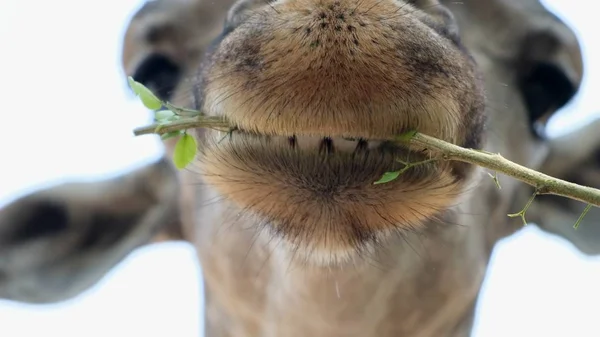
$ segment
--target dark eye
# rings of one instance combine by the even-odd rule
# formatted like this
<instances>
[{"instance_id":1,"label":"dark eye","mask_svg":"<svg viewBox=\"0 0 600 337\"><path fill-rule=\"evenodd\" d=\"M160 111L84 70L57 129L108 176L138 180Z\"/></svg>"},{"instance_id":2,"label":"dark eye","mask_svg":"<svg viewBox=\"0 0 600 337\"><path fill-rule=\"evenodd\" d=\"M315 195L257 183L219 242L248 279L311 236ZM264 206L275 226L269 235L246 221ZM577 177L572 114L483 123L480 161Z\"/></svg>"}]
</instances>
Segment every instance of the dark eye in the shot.
<instances>
[{"instance_id":1,"label":"dark eye","mask_svg":"<svg viewBox=\"0 0 600 337\"><path fill-rule=\"evenodd\" d=\"M147 57L136 70L133 76L135 80L143 84L155 93L161 100L168 100L171 96L177 85L180 79L181 73L181 68L167 57L163 55L154 53Z\"/></svg>"},{"instance_id":2,"label":"dark eye","mask_svg":"<svg viewBox=\"0 0 600 337\"><path fill-rule=\"evenodd\" d=\"M556 112L568 103L578 90L572 82L559 67L550 63L540 62L532 66L520 76L520 81L519 86L529 114L529 120L531 128L535 135L541 138L545 137L539 127L544 126L549 118Z\"/></svg>"}]
</instances>

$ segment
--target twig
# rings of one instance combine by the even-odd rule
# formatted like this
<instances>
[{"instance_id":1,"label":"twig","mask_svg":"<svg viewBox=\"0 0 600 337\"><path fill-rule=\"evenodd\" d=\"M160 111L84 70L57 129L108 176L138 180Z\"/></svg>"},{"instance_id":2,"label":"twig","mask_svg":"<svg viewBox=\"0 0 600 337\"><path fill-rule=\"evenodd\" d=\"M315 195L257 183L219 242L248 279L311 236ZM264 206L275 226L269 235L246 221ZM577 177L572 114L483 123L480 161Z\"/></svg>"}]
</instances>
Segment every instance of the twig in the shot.
<instances>
[{"instance_id":1,"label":"twig","mask_svg":"<svg viewBox=\"0 0 600 337\"><path fill-rule=\"evenodd\" d=\"M559 179L550 176L517 164L506 159L499 154L495 154L471 149L467 149L417 132L412 138L411 142L439 152L443 155L445 160L452 160L464 162L477 165L495 171L500 172L533 186L536 190L538 195L545 194L551 194L566 197L599 207L600 205L600 190L593 188L572 183Z\"/></svg>"},{"instance_id":2,"label":"twig","mask_svg":"<svg viewBox=\"0 0 600 337\"><path fill-rule=\"evenodd\" d=\"M136 136L148 134L157 134L161 135L166 133L193 128L209 128L224 131L230 131L231 129L228 122L224 119L219 117L213 117L199 116L197 117L181 118L175 121L164 123L156 123L146 126L134 129L134 135Z\"/></svg>"},{"instance_id":3,"label":"twig","mask_svg":"<svg viewBox=\"0 0 600 337\"><path fill-rule=\"evenodd\" d=\"M565 197L577 200L600 208L600 190L593 188L572 183L555 178L509 161L499 154L464 148L418 132L413 132L409 137L402 135L395 140L401 143L411 143L419 145L441 154L441 160L448 160L459 161L476 165L510 176L532 186L536 189L536 195L551 194ZM232 128L224 118L199 116L191 118L182 118L176 121L167 123L157 130L159 123L133 130L135 135L154 134L163 134L169 132L191 128L211 128L229 132Z\"/></svg>"},{"instance_id":4,"label":"twig","mask_svg":"<svg viewBox=\"0 0 600 337\"><path fill-rule=\"evenodd\" d=\"M374 182L374 184L381 184L386 183L397 178L399 176L409 170L410 168L425 164L430 162L437 161L440 159L438 158L432 158L421 161L410 163L399 159L395 159L404 165L404 167L398 171L388 172L378 181Z\"/></svg>"}]
</instances>

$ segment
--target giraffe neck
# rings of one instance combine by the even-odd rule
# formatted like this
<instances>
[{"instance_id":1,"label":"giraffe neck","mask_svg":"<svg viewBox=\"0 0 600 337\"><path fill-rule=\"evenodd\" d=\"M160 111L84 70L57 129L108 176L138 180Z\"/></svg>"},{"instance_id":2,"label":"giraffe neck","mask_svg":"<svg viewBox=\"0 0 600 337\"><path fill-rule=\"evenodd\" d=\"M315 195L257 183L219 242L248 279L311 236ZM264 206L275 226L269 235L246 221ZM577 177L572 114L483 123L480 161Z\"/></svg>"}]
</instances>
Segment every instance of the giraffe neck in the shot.
<instances>
[{"instance_id":1,"label":"giraffe neck","mask_svg":"<svg viewBox=\"0 0 600 337\"><path fill-rule=\"evenodd\" d=\"M415 233L389 239L380 245L372 255L357 259L351 264L333 267L317 267L285 255L278 247L278 240L264 235L256 235L255 224L248 220L240 220L234 207L224 202L214 202L217 196L213 195L200 202L199 215L204 225L197 228L195 244L198 249L205 282L207 336L405 336L416 337L469 336L476 300L489 258L482 226L470 228L452 225L457 219L446 218L443 222L429 223L427 233Z\"/></svg>"}]
</instances>

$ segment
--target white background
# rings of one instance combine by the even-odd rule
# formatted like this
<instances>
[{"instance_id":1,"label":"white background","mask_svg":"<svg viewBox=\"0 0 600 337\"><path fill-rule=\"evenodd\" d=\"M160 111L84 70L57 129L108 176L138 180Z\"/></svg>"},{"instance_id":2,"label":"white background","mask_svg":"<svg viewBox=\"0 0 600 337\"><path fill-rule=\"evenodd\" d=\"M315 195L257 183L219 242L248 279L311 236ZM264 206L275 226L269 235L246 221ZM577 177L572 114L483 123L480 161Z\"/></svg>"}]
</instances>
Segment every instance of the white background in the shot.
<instances>
[{"instance_id":1,"label":"white background","mask_svg":"<svg viewBox=\"0 0 600 337\"><path fill-rule=\"evenodd\" d=\"M130 130L148 121L148 113L128 92L120 70L120 43L127 19L141 4L141 0L98 1L63 0L1 0L0 5L0 81L2 97L0 144L0 206L26 192L70 179L95 178L125 170L157 158L161 151L155 137L132 138ZM196 337L200 335L202 320L200 271L192 249L185 244L162 244L136 251L97 286L73 300L56 305L32 306L0 301L0 337L60 336L167 336ZM600 301L600 258L585 257L564 241L542 233L531 226L497 247L483 292L474 337L527 336L600 336L597 309ZM575 28L583 43L587 73L583 90L564 115L554 120L553 131L564 131L569 126L584 122L600 109L597 92L600 87L600 61L600 45L597 40L600 23L589 2L566 0L546 0L547 4Z\"/></svg>"}]
</instances>

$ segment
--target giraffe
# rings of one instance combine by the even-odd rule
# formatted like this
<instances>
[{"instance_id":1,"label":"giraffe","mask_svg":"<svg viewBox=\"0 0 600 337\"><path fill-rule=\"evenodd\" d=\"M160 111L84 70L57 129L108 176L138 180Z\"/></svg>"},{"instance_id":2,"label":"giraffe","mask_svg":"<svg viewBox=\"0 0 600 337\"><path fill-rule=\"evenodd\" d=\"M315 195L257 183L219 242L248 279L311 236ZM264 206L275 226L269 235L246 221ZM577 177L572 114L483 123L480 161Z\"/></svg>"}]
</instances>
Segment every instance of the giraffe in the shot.
<instances>
[{"instance_id":1,"label":"giraffe","mask_svg":"<svg viewBox=\"0 0 600 337\"><path fill-rule=\"evenodd\" d=\"M114 178L93 182L74 182L40 190L12 202L0 212L0 297L28 303L50 303L76 296L93 285L135 248L161 240L185 240L196 247L203 271L206 297L206 336L468 336L472 326L476 302L495 242L520 230L522 223L505 215L521 207L533 191L520 182L503 178L501 190L485 178L483 170L463 164L433 162L410 170L389 185L372 185L382 173L398 166L397 156L417 160L428 157L424 149L395 147L381 140L411 127L459 145L501 153L509 159L557 177L598 187L598 120L562 138L550 139L543 133L545 122L577 93L584 72L579 44L573 32L536 0L445 1L349 0L207 1L151 0L133 16L124 37L123 62L124 71L149 87L162 98L213 115L225 115L242 130L223 141L217 131L195 130L201 153L191 168L177 172L170 162L174 141L165 141L166 156L155 163ZM598 254L597 210L592 210L576 232L570 226L584 206L561 198L540 196L528 212L528 218L543 229L564 237L586 254Z\"/></svg>"}]
</instances>

